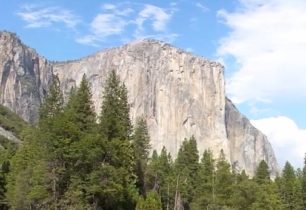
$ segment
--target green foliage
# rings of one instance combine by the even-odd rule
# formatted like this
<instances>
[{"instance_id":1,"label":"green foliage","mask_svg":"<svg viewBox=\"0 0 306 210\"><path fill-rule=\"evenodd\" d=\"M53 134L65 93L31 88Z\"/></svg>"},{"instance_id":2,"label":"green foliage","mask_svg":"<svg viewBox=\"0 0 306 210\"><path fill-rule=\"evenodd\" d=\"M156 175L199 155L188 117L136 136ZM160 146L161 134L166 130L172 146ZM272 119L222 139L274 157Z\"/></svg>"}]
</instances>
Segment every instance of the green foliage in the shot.
<instances>
[{"instance_id":1,"label":"green foliage","mask_svg":"<svg viewBox=\"0 0 306 210\"><path fill-rule=\"evenodd\" d=\"M136 206L136 210L162 210L162 206L160 197L159 196L156 192L153 191L148 193L145 199L142 197L139 198Z\"/></svg>"},{"instance_id":2,"label":"green foliage","mask_svg":"<svg viewBox=\"0 0 306 210\"><path fill-rule=\"evenodd\" d=\"M139 190L139 193L144 196L145 196L145 174L147 169L147 165L149 157L149 151L151 147L150 144L150 140L148 132L148 130L146 122L144 118L140 118L136 120L136 123L132 139L133 146L135 159L135 173L137 177L137 180L136 185Z\"/></svg>"},{"instance_id":3,"label":"green foliage","mask_svg":"<svg viewBox=\"0 0 306 210\"><path fill-rule=\"evenodd\" d=\"M302 194L299 181L296 176L295 173L294 169L289 162L286 162L285 166L282 172L282 176L279 178L277 182L279 190L280 196L283 206L284 209L293 210L301 210L302 208L302 201L301 196Z\"/></svg>"},{"instance_id":4,"label":"green foliage","mask_svg":"<svg viewBox=\"0 0 306 210\"><path fill-rule=\"evenodd\" d=\"M221 150L219 159L218 160L216 166L215 183L216 203L220 206L226 206L230 205L229 197L232 193L233 181L233 176L231 172L231 167L230 165L225 158L225 156L223 152L223 150Z\"/></svg>"},{"instance_id":5,"label":"green foliage","mask_svg":"<svg viewBox=\"0 0 306 210\"><path fill-rule=\"evenodd\" d=\"M40 119L37 127L28 127L13 114L0 106L0 125L17 133L23 142L18 148L15 144L0 136L0 167L0 208L5 209L8 205L13 209L64 209L77 210L81 209L126 210L139 209L143 210L176 209L180 208L198 210L206 209L271 210L301 210L306 208L306 159L304 169L295 172L293 167L287 163L281 176L274 181L270 179L268 164L262 160L253 179L248 178L244 170L240 173L231 171L231 166L227 161L222 150L218 160L214 159L211 151L205 151L200 162L195 138L185 139L180 147L177 157L174 162L164 146L160 152L154 151L149 158L150 142L147 125L143 118L138 118L133 131L129 116L129 107L126 89L113 70L106 80L100 116L96 117L91 99L90 85L84 74L79 87L73 90L65 106L63 100L58 78L55 76L40 110Z\"/></svg>"},{"instance_id":6,"label":"green foliage","mask_svg":"<svg viewBox=\"0 0 306 210\"><path fill-rule=\"evenodd\" d=\"M251 209L252 210L281 210L283 209L279 198L277 193L277 189L275 185L275 183L267 182L262 182L258 187L256 193L256 199L254 203L252 204Z\"/></svg>"},{"instance_id":7,"label":"green foliage","mask_svg":"<svg viewBox=\"0 0 306 210\"><path fill-rule=\"evenodd\" d=\"M203 154L199 168L198 178L198 182L195 188L195 194L193 200L191 204L191 209L207 209L209 205L210 205L214 204L215 186L214 187L215 162L212 152L209 150L205 150Z\"/></svg>"},{"instance_id":8,"label":"green foliage","mask_svg":"<svg viewBox=\"0 0 306 210\"><path fill-rule=\"evenodd\" d=\"M54 76L52 79L48 92L40 108L39 113L40 118L40 122L44 122L45 119L51 119L55 116L62 111L63 105L63 98L62 93L60 88L60 84L59 80L57 76Z\"/></svg>"},{"instance_id":9,"label":"green foliage","mask_svg":"<svg viewBox=\"0 0 306 210\"><path fill-rule=\"evenodd\" d=\"M267 164L263 159L259 164L258 169L257 167L256 173L254 179L258 184L263 184L267 182L270 182L270 175L269 168Z\"/></svg>"},{"instance_id":10,"label":"green foliage","mask_svg":"<svg viewBox=\"0 0 306 210\"><path fill-rule=\"evenodd\" d=\"M68 118L70 122L71 122L76 126L78 130L87 132L91 129L95 129L96 117L95 111L94 109L92 99L92 95L85 73L83 76L79 87L71 93L68 103L65 108L65 114Z\"/></svg>"},{"instance_id":11,"label":"green foliage","mask_svg":"<svg viewBox=\"0 0 306 210\"><path fill-rule=\"evenodd\" d=\"M127 91L125 85L121 84L119 78L116 74L114 70L112 70L106 81L106 85L103 94L103 102L101 107L100 122L100 131L103 137L108 140L116 138L127 140L130 136L132 128L129 116L129 105L127 99Z\"/></svg>"},{"instance_id":12,"label":"green foliage","mask_svg":"<svg viewBox=\"0 0 306 210\"><path fill-rule=\"evenodd\" d=\"M247 210L251 209L252 204L256 201L256 195L258 188L257 184L252 180L248 178L248 177L243 170L242 173L237 175L236 176L236 180L234 185L233 186L233 191L230 202L232 206L236 209L241 210Z\"/></svg>"},{"instance_id":13,"label":"green foliage","mask_svg":"<svg viewBox=\"0 0 306 210\"><path fill-rule=\"evenodd\" d=\"M4 128L6 130L10 131L16 135L18 137L20 137L20 135L24 128L27 127L28 124L16 114L7 108L2 105L0 105L0 126Z\"/></svg>"},{"instance_id":14,"label":"green foliage","mask_svg":"<svg viewBox=\"0 0 306 210\"><path fill-rule=\"evenodd\" d=\"M306 152L305 154L304 165L301 178L302 180L301 179L302 191L302 196L303 204L303 208L306 209Z\"/></svg>"},{"instance_id":15,"label":"green foliage","mask_svg":"<svg viewBox=\"0 0 306 210\"><path fill-rule=\"evenodd\" d=\"M182 201L185 209L189 209L190 207L190 203L191 203L196 191L195 190L198 183L199 162L199 158L196 141L194 137L191 137L189 140L185 139L182 144L178 153L178 154L177 158L175 162L175 169L177 176L178 182L179 182L178 186L178 190L181 196Z\"/></svg>"}]
</instances>

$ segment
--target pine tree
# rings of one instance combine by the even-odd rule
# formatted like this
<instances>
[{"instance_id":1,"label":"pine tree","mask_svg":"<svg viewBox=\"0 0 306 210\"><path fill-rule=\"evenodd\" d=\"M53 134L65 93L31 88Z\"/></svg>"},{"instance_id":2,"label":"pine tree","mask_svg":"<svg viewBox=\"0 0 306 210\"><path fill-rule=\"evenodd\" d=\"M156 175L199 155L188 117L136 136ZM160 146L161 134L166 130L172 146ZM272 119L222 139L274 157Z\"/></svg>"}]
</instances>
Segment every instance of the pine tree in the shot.
<instances>
[{"instance_id":1,"label":"pine tree","mask_svg":"<svg viewBox=\"0 0 306 210\"><path fill-rule=\"evenodd\" d=\"M179 185L178 190L179 188L179 192L182 197L183 204L185 209L189 209L193 198L195 194L195 189L197 185L197 181L199 168L199 158L196 141L194 137L191 137L189 140L185 139L182 144L182 145L179 150L177 158L175 162L175 168Z\"/></svg>"},{"instance_id":2,"label":"pine tree","mask_svg":"<svg viewBox=\"0 0 306 210\"><path fill-rule=\"evenodd\" d=\"M150 144L150 140L147 127L146 122L144 118L139 118L136 120L136 124L132 138L133 142L133 146L136 165L135 163L135 172L137 176L137 180L136 184L138 189L141 195L145 196L145 176L144 178L147 169L147 165L149 157Z\"/></svg>"},{"instance_id":3,"label":"pine tree","mask_svg":"<svg viewBox=\"0 0 306 210\"><path fill-rule=\"evenodd\" d=\"M134 154L130 140L131 130L131 125L129 115L129 105L127 99L127 91L124 85L120 81L114 71L111 71L110 75L108 76L103 94L103 98L99 120L100 122L98 126L99 127L100 139L102 147L102 151L100 155L100 165L88 175L89 182L87 191L90 192L91 202L94 207L101 206L105 209L134 209L137 192L135 186L134 165ZM99 180L105 180L102 182Z\"/></svg>"},{"instance_id":4,"label":"pine tree","mask_svg":"<svg viewBox=\"0 0 306 210\"><path fill-rule=\"evenodd\" d=\"M265 161L263 159L258 166L256 172L256 173L253 179L258 186L256 192L256 198L254 203L252 204L251 209L254 210L282 210L281 200L280 199L277 192L277 184L272 182L271 183L270 177L269 168Z\"/></svg>"},{"instance_id":5,"label":"pine tree","mask_svg":"<svg viewBox=\"0 0 306 210\"><path fill-rule=\"evenodd\" d=\"M136 206L136 210L162 210L162 207L161 200L157 192L152 191L147 194L146 198L140 197L138 201Z\"/></svg>"},{"instance_id":6,"label":"pine tree","mask_svg":"<svg viewBox=\"0 0 306 210\"><path fill-rule=\"evenodd\" d=\"M279 198L277 192L277 188L275 184L276 183L266 182L262 182L258 187L256 193L256 199L254 203L252 204L251 209L252 210L281 210L283 209Z\"/></svg>"},{"instance_id":7,"label":"pine tree","mask_svg":"<svg viewBox=\"0 0 306 210\"><path fill-rule=\"evenodd\" d=\"M164 146L159 156L155 150L153 152L151 159L149 160L147 170L145 176L146 190L149 191L157 191L159 194L161 198L162 204L163 209L173 209L173 202L175 190L174 182L173 165L171 157L167 152L166 148Z\"/></svg>"},{"instance_id":8,"label":"pine tree","mask_svg":"<svg viewBox=\"0 0 306 210\"><path fill-rule=\"evenodd\" d=\"M223 150L221 150L219 159L218 160L216 166L215 186L216 192L216 204L221 207L221 206L225 207L230 205L230 197L232 193L233 189L232 190L233 181L233 177L231 173L231 167L230 165L225 158L225 156Z\"/></svg>"},{"instance_id":9,"label":"pine tree","mask_svg":"<svg viewBox=\"0 0 306 210\"><path fill-rule=\"evenodd\" d=\"M233 193L231 197L230 202L232 206L234 209L243 210L251 209L252 204L256 201L256 197L257 189L258 185L252 180L248 177L244 169L240 174L235 174L235 183L233 186Z\"/></svg>"},{"instance_id":10,"label":"pine tree","mask_svg":"<svg viewBox=\"0 0 306 210\"><path fill-rule=\"evenodd\" d=\"M59 187L55 187L58 177L55 177L53 172L54 166L53 156L54 148L59 147L56 140L57 139L53 132L55 128L63 124L58 125L58 121L55 120L62 114L63 108L63 101L58 78L54 76L47 95L44 99L39 111L40 117L38 128L30 128L25 131L22 136L24 143L18 150L15 156L13 157L11 170L8 179L9 179L7 196L11 206L16 209L20 209L26 206L30 208L44 208L47 206L56 208L58 195L58 191Z\"/></svg>"},{"instance_id":11,"label":"pine tree","mask_svg":"<svg viewBox=\"0 0 306 210\"><path fill-rule=\"evenodd\" d=\"M48 167L46 159L46 155L47 151L40 140L39 135L32 135L39 132L34 128L29 128L24 132L22 136L23 142L22 146L18 149L15 155L11 161L11 169L8 176L7 196L10 206L14 209L44 208L49 204L45 202L53 196L48 192L49 186Z\"/></svg>"},{"instance_id":12,"label":"pine tree","mask_svg":"<svg viewBox=\"0 0 306 210\"><path fill-rule=\"evenodd\" d=\"M305 210L306 208L306 152L305 154L304 165L302 175L302 192L303 206Z\"/></svg>"},{"instance_id":13,"label":"pine tree","mask_svg":"<svg viewBox=\"0 0 306 210\"><path fill-rule=\"evenodd\" d=\"M68 115L70 121L75 124L80 131L84 131L88 132L89 131L95 127L96 117L95 111L93 106L91 89L86 77L85 73L82 78L81 82L78 88L71 93L68 103L65 109L66 115Z\"/></svg>"},{"instance_id":14,"label":"pine tree","mask_svg":"<svg viewBox=\"0 0 306 210\"><path fill-rule=\"evenodd\" d=\"M109 75L107 79L105 88L103 94L103 100L101 109L100 120L100 132L105 139L109 140L117 138L125 140L129 139L132 129L130 120L129 115L129 105L127 99L127 91L125 86L121 83L119 78L116 74L114 70L112 70Z\"/></svg>"},{"instance_id":15,"label":"pine tree","mask_svg":"<svg viewBox=\"0 0 306 210\"><path fill-rule=\"evenodd\" d=\"M195 189L196 191L193 201L191 205L191 209L208 209L209 207L210 206L214 204L215 191L214 180L215 169L213 155L211 151L209 150L205 150L203 154L203 155L199 169L199 173L198 176L199 176L197 185Z\"/></svg>"},{"instance_id":16,"label":"pine tree","mask_svg":"<svg viewBox=\"0 0 306 210\"><path fill-rule=\"evenodd\" d=\"M48 92L43 101L42 105L40 106L39 113L39 118L40 122L42 122L47 119L49 119L53 117L61 112L63 108L63 102L64 104L63 97L60 87L60 82L57 76L53 76L51 83L49 87Z\"/></svg>"},{"instance_id":17,"label":"pine tree","mask_svg":"<svg viewBox=\"0 0 306 210\"><path fill-rule=\"evenodd\" d=\"M263 159L259 164L259 166L258 166L255 174L254 179L258 184L261 184L272 181L270 179L270 175L269 168L267 164Z\"/></svg>"},{"instance_id":18,"label":"pine tree","mask_svg":"<svg viewBox=\"0 0 306 210\"><path fill-rule=\"evenodd\" d=\"M302 209L302 205L301 192L299 185L299 183L297 177L296 177L294 169L289 162L286 162L286 163L282 172L282 176L279 181L279 190L284 209L293 210L295 210Z\"/></svg>"}]
</instances>

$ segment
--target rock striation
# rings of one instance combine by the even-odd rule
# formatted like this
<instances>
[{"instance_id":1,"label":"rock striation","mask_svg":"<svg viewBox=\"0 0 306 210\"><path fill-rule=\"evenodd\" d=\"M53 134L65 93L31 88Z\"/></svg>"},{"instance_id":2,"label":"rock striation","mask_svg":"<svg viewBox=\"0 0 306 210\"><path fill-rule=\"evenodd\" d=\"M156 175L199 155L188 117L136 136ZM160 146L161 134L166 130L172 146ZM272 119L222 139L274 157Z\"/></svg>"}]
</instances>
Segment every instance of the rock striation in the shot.
<instances>
[{"instance_id":1,"label":"rock striation","mask_svg":"<svg viewBox=\"0 0 306 210\"><path fill-rule=\"evenodd\" d=\"M51 62L40 56L32 49L27 47L14 35L8 32L1 32L0 37L0 86L1 95L0 102L21 116L27 121L34 122L37 118L37 111L42 99L45 94L52 75L57 75L60 80L64 95L67 96L71 88L79 84L83 74L86 74L92 87L93 99L96 111L100 111L102 92L109 70L115 70L128 89L129 102L131 106L131 117L133 121L139 116L144 116L147 121L151 140L152 148L160 151L164 145L172 155L176 156L179 148L183 140L194 135L197 140L200 154L206 149L211 149L217 158L222 148L226 156L237 169L245 169L248 174L252 175L257 165L262 159L266 160L272 172L276 174L278 166L271 146L265 136L254 127L250 123L245 117L241 115L230 101L226 99L225 93L223 67L219 64L183 51L168 44L153 40L146 40L136 41L121 47L109 49L75 61L59 62Z\"/></svg>"}]
</instances>

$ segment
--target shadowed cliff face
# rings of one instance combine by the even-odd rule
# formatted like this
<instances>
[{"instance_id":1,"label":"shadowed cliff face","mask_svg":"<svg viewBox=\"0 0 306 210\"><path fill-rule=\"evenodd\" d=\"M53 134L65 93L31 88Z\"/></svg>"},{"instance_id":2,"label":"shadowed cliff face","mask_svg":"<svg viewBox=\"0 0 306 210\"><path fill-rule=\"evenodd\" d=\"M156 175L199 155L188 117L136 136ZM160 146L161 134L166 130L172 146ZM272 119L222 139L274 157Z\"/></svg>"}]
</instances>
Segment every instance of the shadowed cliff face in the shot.
<instances>
[{"instance_id":1,"label":"shadowed cliff face","mask_svg":"<svg viewBox=\"0 0 306 210\"><path fill-rule=\"evenodd\" d=\"M0 32L0 82L1 80L0 89L0 103L9 108L27 121L34 122L38 118L37 111L39 106L44 92L47 88L48 81L52 76L52 66L47 60L39 56L34 50L24 46L16 36L7 32Z\"/></svg>"},{"instance_id":2,"label":"shadowed cliff face","mask_svg":"<svg viewBox=\"0 0 306 210\"><path fill-rule=\"evenodd\" d=\"M37 117L37 110L49 82L53 74L58 75L65 97L70 91L71 87L78 85L84 73L86 74L92 87L93 99L96 111L100 111L102 92L108 72L114 68L128 89L132 120L141 115L146 116L153 149L160 151L164 144L170 153L175 156L184 138L194 135L197 140L200 154L206 149L210 148L217 158L221 149L223 149L227 158L234 164L236 168L245 169L249 174L253 174L257 164L263 159L267 161L273 172L277 171L277 163L272 149L265 136L253 127L247 119L242 116L231 103L226 100L224 86L223 67L219 64L180 50L169 45L152 40L145 40L131 43L121 47L107 50L85 58L75 61L51 63L37 55L33 50L26 47L14 36L8 33L0 33L0 61L1 103L8 107L28 121L34 121Z\"/></svg>"}]
</instances>

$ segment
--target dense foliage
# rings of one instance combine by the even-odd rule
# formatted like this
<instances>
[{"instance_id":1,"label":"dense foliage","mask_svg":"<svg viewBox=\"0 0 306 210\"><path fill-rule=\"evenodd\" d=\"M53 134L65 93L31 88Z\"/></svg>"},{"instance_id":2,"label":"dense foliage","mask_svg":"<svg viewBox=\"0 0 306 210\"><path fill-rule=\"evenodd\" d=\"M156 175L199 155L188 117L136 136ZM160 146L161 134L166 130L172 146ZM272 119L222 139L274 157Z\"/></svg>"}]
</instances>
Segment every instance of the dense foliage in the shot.
<instances>
[{"instance_id":1,"label":"dense foliage","mask_svg":"<svg viewBox=\"0 0 306 210\"><path fill-rule=\"evenodd\" d=\"M21 210L52 209L61 210L65 209L76 210L90 209L113 210L133 209L142 210L182 210L222 209L249 210L301 210L306 209L306 158L304 170L296 170L287 162L280 176L271 180L268 164L264 160L261 161L253 178L248 177L244 171L239 172L227 162L223 151L215 158L209 149L202 154L198 152L196 139L192 137L184 140L174 161L164 146L161 151L153 151L150 156L150 140L145 119L141 117L137 119L133 128L129 115L129 106L127 98L127 90L113 70L106 80L100 114L96 116L91 97L91 92L89 83L84 75L79 87L72 90L67 102L64 103L59 81L55 76L40 110L40 119L36 126L30 127L24 126L24 122L20 120L6 109L0 106L0 125L12 131L24 141L18 148L10 149L9 145L1 151L0 186L0 208Z\"/></svg>"}]
</instances>

